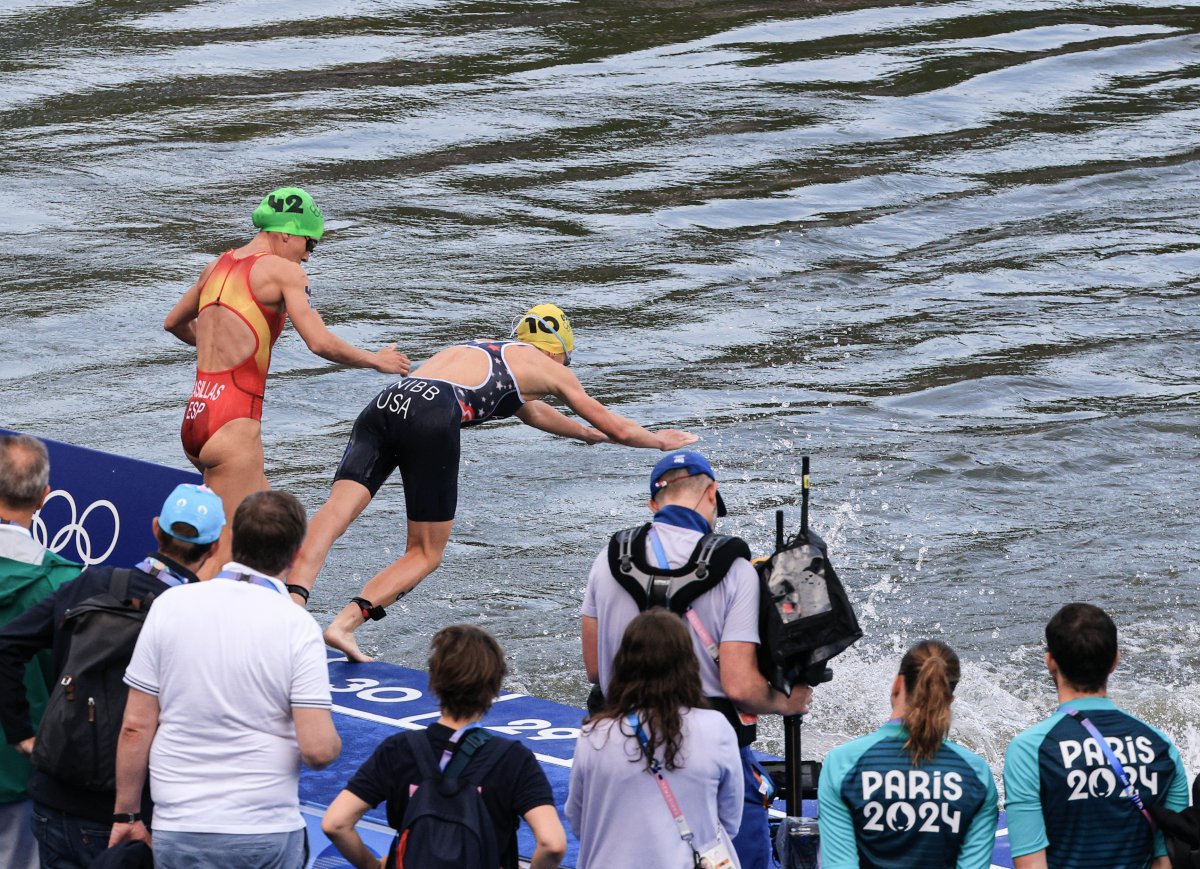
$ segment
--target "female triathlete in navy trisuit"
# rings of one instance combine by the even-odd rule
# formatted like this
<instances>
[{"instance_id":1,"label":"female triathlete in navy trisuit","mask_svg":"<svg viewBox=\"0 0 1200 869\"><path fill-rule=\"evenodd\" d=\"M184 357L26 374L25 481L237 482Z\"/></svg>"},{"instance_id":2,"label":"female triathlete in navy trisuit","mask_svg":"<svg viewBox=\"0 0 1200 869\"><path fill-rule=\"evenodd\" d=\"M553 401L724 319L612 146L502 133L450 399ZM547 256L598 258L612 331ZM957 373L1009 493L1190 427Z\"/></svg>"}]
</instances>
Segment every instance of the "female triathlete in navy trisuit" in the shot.
<instances>
[{"instance_id":1,"label":"female triathlete in navy trisuit","mask_svg":"<svg viewBox=\"0 0 1200 869\"><path fill-rule=\"evenodd\" d=\"M383 618L383 608L410 590L439 565L451 531L456 508L460 427L511 416L551 434L578 439L588 444L607 442L671 451L699 439L694 435L671 428L653 433L612 412L587 394L567 366L575 343L570 325L560 308L549 304L536 306L520 320L514 341L480 341L453 345L438 352L410 375L382 391L358 416L327 502L311 521L306 540L290 576L291 582L310 590L332 544L344 533L395 469L399 468L405 491L408 532L405 554L370 580L356 599L339 613L325 632L325 641L355 661L367 661L352 634L367 618ZM555 394L591 426L570 419L538 399Z\"/></svg>"}]
</instances>

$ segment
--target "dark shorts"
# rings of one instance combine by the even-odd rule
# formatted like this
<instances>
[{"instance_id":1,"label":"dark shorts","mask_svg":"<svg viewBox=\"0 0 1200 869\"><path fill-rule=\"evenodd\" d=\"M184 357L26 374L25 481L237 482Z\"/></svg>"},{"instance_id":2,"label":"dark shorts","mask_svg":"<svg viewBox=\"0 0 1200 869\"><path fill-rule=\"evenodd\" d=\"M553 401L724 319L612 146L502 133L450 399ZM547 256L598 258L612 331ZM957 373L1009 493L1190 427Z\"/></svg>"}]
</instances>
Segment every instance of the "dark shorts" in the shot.
<instances>
[{"instance_id":1,"label":"dark shorts","mask_svg":"<svg viewBox=\"0 0 1200 869\"><path fill-rule=\"evenodd\" d=\"M406 378L383 390L358 416L334 480L352 480L365 486L373 496L397 467L403 482L408 520L430 522L453 520L456 510L462 412L451 384L443 381Z\"/></svg>"}]
</instances>

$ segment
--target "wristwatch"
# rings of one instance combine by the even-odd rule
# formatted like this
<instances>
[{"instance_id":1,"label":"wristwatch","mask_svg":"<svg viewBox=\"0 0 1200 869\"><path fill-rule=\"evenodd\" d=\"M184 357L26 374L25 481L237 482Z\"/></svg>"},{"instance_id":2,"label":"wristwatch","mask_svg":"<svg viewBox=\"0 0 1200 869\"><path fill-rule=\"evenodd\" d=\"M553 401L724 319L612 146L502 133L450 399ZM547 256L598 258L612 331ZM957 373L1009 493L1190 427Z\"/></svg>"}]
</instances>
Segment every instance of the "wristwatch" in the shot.
<instances>
[{"instance_id":1,"label":"wristwatch","mask_svg":"<svg viewBox=\"0 0 1200 869\"><path fill-rule=\"evenodd\" d=\"M112 824L132 824L141 821L141 814L137 812L128 812L124 813L113 813L112 820Z\"/></svg>"}]
</instances>

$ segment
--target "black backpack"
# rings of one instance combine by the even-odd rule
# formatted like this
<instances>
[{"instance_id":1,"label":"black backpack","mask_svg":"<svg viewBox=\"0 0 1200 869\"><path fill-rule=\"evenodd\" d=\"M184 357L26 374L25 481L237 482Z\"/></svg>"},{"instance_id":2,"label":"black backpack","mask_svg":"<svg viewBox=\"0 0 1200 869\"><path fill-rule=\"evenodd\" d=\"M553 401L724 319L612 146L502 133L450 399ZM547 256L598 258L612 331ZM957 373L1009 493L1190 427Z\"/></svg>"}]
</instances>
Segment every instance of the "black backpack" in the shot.
<instances>
[{"instance_id":1,"label":"black backpack","mask_svg":"<svg viewBox=\"0 0 1200 869\"><path fill-rule=\"evenodd\" d=\"M1200 774L1193 782L1192 793L1192 806L1177 813L1158 804L1150 806L1148 810L1164 836L1172 869L1200 869Z\"/></svg>"},{"instance_id":2,"label":"black backpack","mask_svg":"<svg viewBox=\"0 0 1200 869\"><path fill-rule=\"evenodd\" d=\"M413 731L404 735L416 761L420 776L419 784L411 796L387 863L388 869L494 869L501 864L491 817L477 786L512 744L505 741L490 742L491 732L473 728L465 737L446 770L442 773L425 731ZM464 775L469 766L471 775Z\"/></svg>"},{"instance_id":3,"label":"black backpack","mask_svg":"<svg viewBox=\"0 0 1200 869\"><path fill-rule=\"evenodd\" d=\"M652 523L646 523L640 526L620 531L610 539L607 558L610 570L615 579L634 600L641 612L655 606L663 607L683 617L694 601L723 581L734 561L739 557L749 561L751 556L748 545L738 537L708 532L697 541L687 563L677 568L663 568L650 564L645 555L645 545Z\"/></svg>"},{"instance_id":4,"label":"black backpack","mask_svg":"<svg viewBox=\"0 0 1200 869\"><path fill-rule=\"evenodd\" d=\"M60 628L70 634L70 648L59 680L54 687L39 728L31 761L35 769L78 788L99 792L115 791L115 758L128 690L123 678L154 595L139 599L129 599L130 569L114 569L108 591L92 596L66 611Z\"/></svg>"}]
</instances>

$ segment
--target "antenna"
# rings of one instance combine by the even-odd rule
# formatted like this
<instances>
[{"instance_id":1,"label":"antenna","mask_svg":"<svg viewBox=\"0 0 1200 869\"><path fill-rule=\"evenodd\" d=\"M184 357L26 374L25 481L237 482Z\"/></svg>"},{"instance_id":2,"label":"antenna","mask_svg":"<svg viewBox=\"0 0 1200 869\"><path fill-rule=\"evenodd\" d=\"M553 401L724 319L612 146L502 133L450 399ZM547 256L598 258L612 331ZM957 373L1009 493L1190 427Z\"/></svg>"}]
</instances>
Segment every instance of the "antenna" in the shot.
<instances>
[{"instance_id":1,"label":"antenna","mask_svg":"<svg viewBox=\"0 0 1200 869\"><path fill-rule=\"evenodd\" d=\"M809 473L810 469L810 457L806 455L802 457L802 493L800 539L803 542L807 543L809 537L808 520L808 516L810 485Z\"/></svg>"}]
</instances>

